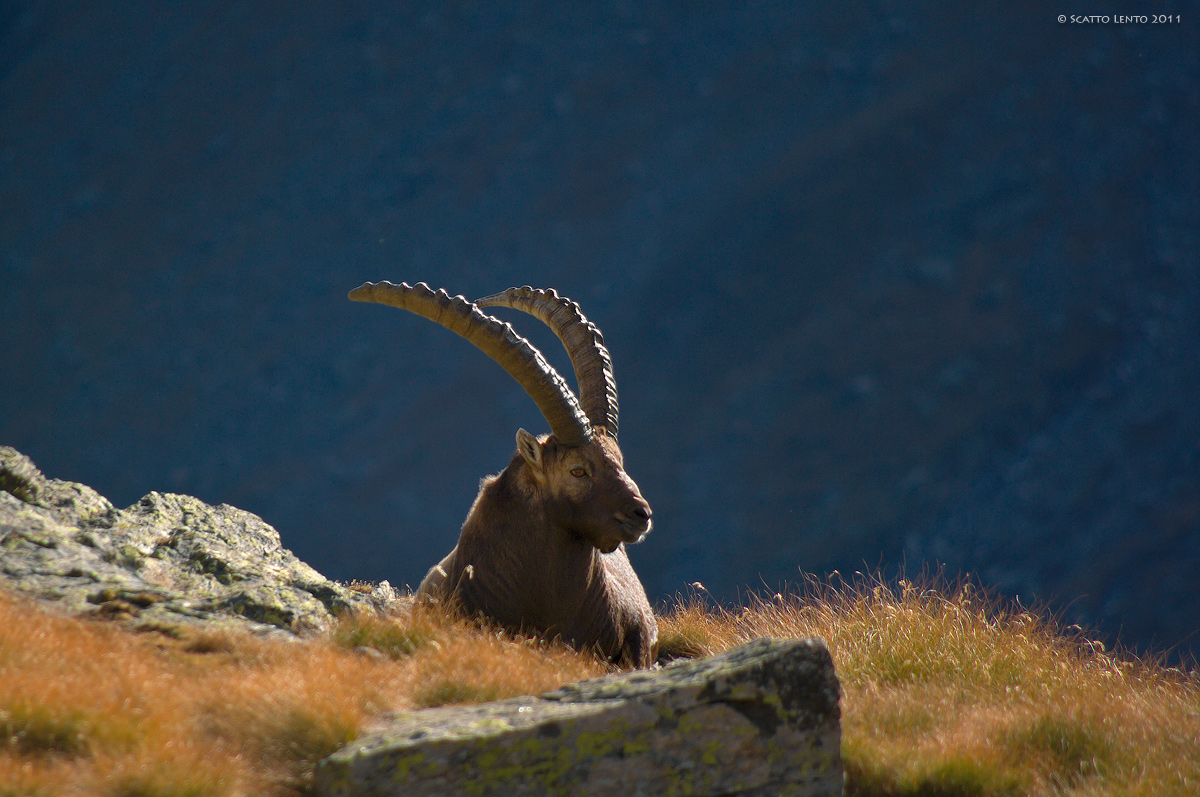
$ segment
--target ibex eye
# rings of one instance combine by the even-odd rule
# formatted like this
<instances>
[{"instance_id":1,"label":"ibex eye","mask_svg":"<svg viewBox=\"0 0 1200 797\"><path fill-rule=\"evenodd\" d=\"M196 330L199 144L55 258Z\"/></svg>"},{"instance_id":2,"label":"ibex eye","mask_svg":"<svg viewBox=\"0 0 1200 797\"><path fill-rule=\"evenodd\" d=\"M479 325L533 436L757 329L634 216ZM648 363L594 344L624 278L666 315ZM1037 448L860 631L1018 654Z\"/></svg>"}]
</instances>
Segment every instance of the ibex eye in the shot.
<instances>
[{"instance_id":1,"label":"ibex eye","mask_svg":"<svg viewBox=\"0 0 1200 797\"><path fill-rule=\"evenodd\" d=\"M577 478L583 478L586 474L586 470L581 467L575 467L570 470L571 475Z\"/></svg>"}]
</instances>

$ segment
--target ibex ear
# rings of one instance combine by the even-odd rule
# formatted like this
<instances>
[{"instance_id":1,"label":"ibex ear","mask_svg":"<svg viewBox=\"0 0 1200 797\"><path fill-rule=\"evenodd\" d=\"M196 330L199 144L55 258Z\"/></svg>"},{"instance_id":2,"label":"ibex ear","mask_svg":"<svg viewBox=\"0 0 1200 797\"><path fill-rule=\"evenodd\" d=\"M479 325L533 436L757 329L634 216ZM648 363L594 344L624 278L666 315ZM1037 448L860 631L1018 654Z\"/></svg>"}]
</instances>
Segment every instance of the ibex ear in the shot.
<instances>
[{"instance_id":1,"label":"ibex ear","mask_svg":"<svg viewBox=\"0 0 1200 797\"><path fill-rule=\"evenodd\" d=\"M517 447L520 454L533 469L540 473L543 467L543 449L535 436L521 427L517 432L516 437Z\"/></svg>"}]
</instances>

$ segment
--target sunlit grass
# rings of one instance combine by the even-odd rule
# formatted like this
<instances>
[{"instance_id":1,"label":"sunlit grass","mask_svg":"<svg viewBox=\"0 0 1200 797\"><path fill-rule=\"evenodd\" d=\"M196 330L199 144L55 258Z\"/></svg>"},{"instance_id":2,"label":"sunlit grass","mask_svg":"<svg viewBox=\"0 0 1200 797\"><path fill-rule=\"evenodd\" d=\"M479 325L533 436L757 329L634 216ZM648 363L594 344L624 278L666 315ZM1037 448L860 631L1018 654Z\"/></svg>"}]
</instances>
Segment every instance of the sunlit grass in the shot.
<instances>
[{"instance_id":1,"label":"sunlit grass","mask_svg":"<svg viewBox=\"0 0 1200 797\"><path fill-rule=\"evenodd\" d=\"M344 620L328 640L268 641L235 631L187 631L135 633L105 622L61 617L0 593L0 797L43 795L104 795L115 797L288 794L301 791L314 763L351 740L384 711L528 694L606 672L602 663L557 646L511 639L429 609L418 609L403 618L364 617Z\"/></svg>"},{"instance_id":2,"label":"sunlit grass","mask_svg":"<svg viewBox=\"0 0 1200 797\"><path fill-rule=\"evenodd\" d=\"M842 686L843 751L850 795L1200 795L1200 678L1147 661L1111 653L1077 632L1062 632L1047 617L1017 608L1000 607L969 584L933 589L902 581L893 586L866 578L852 585L811 584L803 593L752 599L746 608L734 611L712 607L697 593L682 600L661 619L664 644L709 654L760 636L792 637L819 636L827 640Z\"/></svg>"},{"instance_id":3,"label":"sunlit grass","mask_svg":"<svg viewBox=\"0 0 1200 797\"><path fill-rule=\"evenodd\" d=\"M558 646L510 638L422 606L395 618L368 614L344 619L327 638L299 641L262 640L237 631L170 629L138 634L108 622L60 617L0 593L0 797L39 795L103 795L117 797L301 793L315 762L361 733L387 711L488 700L538 692L608 671L603 663ZM864 580L852 585L812 585L799 593L751 599L745 608L721 609L694 592L661 613L661 645L667 656L697 656L718 652L760 636L825 638L834 658L842 688L843 752L851 795L1200 795L1200 684L1196 676L1109 652L1077 633L1064 633L1039 614L999 606L968 585L937 589Z\"/></svg>"}]
</instances>

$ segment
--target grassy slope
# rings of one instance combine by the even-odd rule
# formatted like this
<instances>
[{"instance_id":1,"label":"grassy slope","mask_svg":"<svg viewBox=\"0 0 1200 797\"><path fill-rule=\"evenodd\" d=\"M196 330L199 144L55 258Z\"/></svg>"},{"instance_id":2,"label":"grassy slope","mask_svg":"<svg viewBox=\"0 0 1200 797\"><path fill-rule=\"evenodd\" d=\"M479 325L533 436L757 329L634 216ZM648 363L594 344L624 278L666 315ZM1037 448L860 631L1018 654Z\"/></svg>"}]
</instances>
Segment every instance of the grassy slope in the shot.
<instances>
[{"instance_id":1,"label":"grassy slope","mask_svg":"<svg viewBox=\"0 0 1200 797\"><path fill-rule=\"evenodd\" d=\"M756 636L815 635L828 641L843 688L843 751L850 795L1200 795L1200 678L1108 652L1079 633L1063 634L1043 618L1027 612L1000 608L968 585L949 590L924 589L902 581L894 589L876 582L833 588L816 584L802 599L792 595L754 601L740 612L714 611L695 599L677 609L665 624L664 643L707 653Z\"/></svg>"},{"instance_id":2,"label":"grassy slope","mask_svg":"<svg viewBox=\"0 0 1200 797\"><path fill-rule=\"evenodd\" d=\"M57 617L19 601L0 597L0 795L93 794L127 797L292 792L301 788L313 762L347 741L383 711L531 693L605 671L597 661L554 646L515 641L424 611L402 621L365 618L345 623L331 639L280 644L231 635L132 633L103 622ZM758 636L821 636L829 642L843 686L843 746L851 795L1200 794L1200 682L1194 676L1109 654L1078 636L1064 636L1032 614L997 609L966 586L946 593L902 583L894 589L876 584L756 600L740 611L716 610L694 595L666 612L662 622L664 648L677 653L712 653ZM383 656L353 651L364 644Z\"/></svg>"},{"instance_id":3,"label":"grassy slope","mask_svg":"<svg viewBox=\"0 0 1200 797\"><path fill-rule=\"evenodd\" d=\"M381 712L446 703L487 700L544 690L605 671L599 663L559 647L511 641L434 613L418 613L402 624L370 618L344 625L332 639L270 643L244 635L133 633L104 622L62 618L0 595L0 795L111 795L115 797L287 794L300 789L314 762L345 744ZM355 653L359 645L370 645L385 655Z\"/></svg>"}]
</instances>

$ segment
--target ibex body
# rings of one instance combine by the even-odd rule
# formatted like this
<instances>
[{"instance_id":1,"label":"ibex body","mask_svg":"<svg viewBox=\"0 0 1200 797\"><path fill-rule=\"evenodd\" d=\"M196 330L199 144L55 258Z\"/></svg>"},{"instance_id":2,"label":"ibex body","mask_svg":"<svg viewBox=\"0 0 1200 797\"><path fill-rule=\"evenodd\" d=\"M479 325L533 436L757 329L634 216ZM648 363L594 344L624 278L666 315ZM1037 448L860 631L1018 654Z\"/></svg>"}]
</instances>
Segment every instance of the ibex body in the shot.
<instances>
[{"instance_id":1,"label":"ibex body","mask_svg":"<svg viewBox=\"0 0 1200 797\"><path fill-rule=\"evenodd\" d=\"M518 287L474 303L419 285L366 284L350 294L352 299L385 303L421 314L464 336L496 360L527 389L550 424L553 434L536 437L523 429L517 432L517 452L503 472L486 478L462 528L457 545L422 581L417 596L452 602L468 613L486 615L511 630L558 638L580 649L593 649L617 663L645 667L653 663L657 648L657 625L644 590L627 557L623 544L641 541L651 528L651 509L626 471L616 439L617 403L611 363L598 330L583 317L576 304L551 292ZM579 401L536 349L504 323L481 311L480 306L510 306L533 314L550 326L566 346L579 382Z\"/></svg>"}]
</instances>

